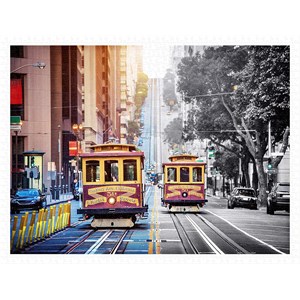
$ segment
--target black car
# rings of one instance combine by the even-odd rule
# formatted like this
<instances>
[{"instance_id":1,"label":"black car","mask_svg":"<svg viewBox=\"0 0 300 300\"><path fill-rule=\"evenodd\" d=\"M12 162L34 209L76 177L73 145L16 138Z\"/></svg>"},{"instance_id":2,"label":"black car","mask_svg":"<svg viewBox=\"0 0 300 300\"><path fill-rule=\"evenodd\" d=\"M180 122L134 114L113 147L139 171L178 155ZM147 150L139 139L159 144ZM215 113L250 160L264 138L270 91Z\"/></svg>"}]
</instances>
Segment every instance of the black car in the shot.
<instances>
[{"instance_id":1,"label":"black car","mask_svg":"<svg viewBox=\"0 0 300 300\"><path fill-rule=\"evenodd\" d=\"M18 213L20 210L35 209L45 208L47 205L46 198L45 194L42 194L40 190L35 188L31 188L27 189L24 189L18 190L11 200L11 212L14 213Z\"/></svg>"},{"instance_id":2,"label":"black car","mask_svg":"<svg viewBox=\"0 0 300 300\"><path fill-rule=\"evenodd\" d=\"M286 182L281 182L283 183L278 183L274 185L271 191L268 195L267 200L267 214L269 214L273 215L275 211L280 210L284 210L288 212L290 211L290 183Z\"/></svg>"},{"instance_id":3,"label":"black car","mask_svg":"<svg viewBox=\"0 0 300 300\"><path fill-rule=\"evenodd\" d=\"M257 209L257 197L254 189L252 188L238 187L239 188L234 188L232 192L228 198L228 203L227 208L232 209L235 207L249 207L247 208Z\"/></svg>"}]
</instances>

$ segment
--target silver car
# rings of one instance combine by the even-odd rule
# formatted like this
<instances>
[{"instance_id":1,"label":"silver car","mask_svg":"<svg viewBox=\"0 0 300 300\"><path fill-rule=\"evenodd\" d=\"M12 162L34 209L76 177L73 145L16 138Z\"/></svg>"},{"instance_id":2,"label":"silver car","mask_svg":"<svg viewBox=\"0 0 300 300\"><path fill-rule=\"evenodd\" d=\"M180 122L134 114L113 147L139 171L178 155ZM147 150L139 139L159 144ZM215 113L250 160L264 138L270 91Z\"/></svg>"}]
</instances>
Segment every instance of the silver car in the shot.
<instances>
[{"instance_id":1,"label":"silver car","mask_svg":"<svg viewBox=\"0 0 300 300\"><path fill-rule=\"evenodd\" d=\"M280 210L284 210L288 212L290 211L290 183L288 182L282 182L274 185L271 191L268 195L267 200L267 214L269 214L273 215L275 211Z\"/></svg>"}]
</instances>

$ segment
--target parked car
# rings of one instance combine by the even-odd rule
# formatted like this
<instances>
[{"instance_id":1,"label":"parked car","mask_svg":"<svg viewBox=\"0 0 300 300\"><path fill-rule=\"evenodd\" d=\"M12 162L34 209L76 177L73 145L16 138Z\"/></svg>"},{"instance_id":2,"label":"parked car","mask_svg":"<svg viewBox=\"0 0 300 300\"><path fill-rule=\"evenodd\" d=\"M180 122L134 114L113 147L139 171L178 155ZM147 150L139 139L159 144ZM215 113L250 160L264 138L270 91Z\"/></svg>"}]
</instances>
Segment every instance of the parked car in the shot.
<instances>
[{"instance_id":1,"label":"parked car","mask_svg":"<svg viewBox=\"0 0 300 300\"><path fill-rule=\"evenodd\" d=\"M20 210L35 209L45 208L47 205L46 197L44 193L43 195L40 190L35 188L31 188L27 189L22 189L17 191L11 200L11 212L14 213L18 213Z\"/></svg>"},{"instance_id":2,"label":"parked car","mask_svg":"<svg viewBox=\"0 0 300 300\"><path fill-rule=\"evenodd\" d=\"M281 182L283 183L278 183L274 185L271 191L268 195L267 200L267 214L269 214L273 215L275 211L280 210L284 210L288 212L290 211L290 183L286 182Z\"/></svg>"},{"instance_id":3,"label":"parked car","mask_svg":"<svg viewBox=\"0 0 300 300\"><path fill-rule=\"evenodd\" d=\"M255 190L253 188L237 187L239 188L234 188L232 192L228 198L228 203L227 208L232 209L235 207L246 207L254 209L257 209L257 198Z\"/></svg>"}]
</instances>

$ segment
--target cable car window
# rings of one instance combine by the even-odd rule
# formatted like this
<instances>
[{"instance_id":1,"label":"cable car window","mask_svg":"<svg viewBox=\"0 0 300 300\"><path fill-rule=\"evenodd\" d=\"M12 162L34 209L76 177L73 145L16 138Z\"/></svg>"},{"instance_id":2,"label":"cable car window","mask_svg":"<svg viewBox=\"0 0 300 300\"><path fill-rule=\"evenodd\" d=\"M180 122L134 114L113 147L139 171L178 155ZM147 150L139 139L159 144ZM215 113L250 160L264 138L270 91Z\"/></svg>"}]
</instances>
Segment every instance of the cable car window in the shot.
<instances>
[{"instance_id":1,"label":"cable car window","mask_svg":"<svg viewBox=\"0 0 300 300\"><path fill-rule=\"evenodd\" d=\"M181 167L180 170L180 181L183 182L189 182L189 168L187 167Z\"/></svg>"},{"instance_id":2,"label":"cable car window","mask_svg":"<svg viewBox=\"0 0 300 300\"><path fill-rule=\"evenodd\" d=\"M168 168L167 171L167 181L170 182L176 182L177 180L176 168Z\"/></svg>"},{"instance_id":3,"label":"cable car window","mask_svg":"<svg viewBox=\"0 0 300 300\"><path fill-rule=\"evenodd\" d=\"M124 177L124 181L132 181L137 180L137 161L135 160L125 160L123 161Z\"/></svg>"},{"instance_id":4,"label":"cable car window","mask_svg":"<svg viewBox=\"0 0 300 300\"><path fill-rule=\"evenodd\" d=\"M119 176L118 172L119 173L118 161L116 160L106 160L105 163L104 167L105 171L105 181L108 182L118 181Z\"/></svg>"},{"instance_id":5,"label":"cable car window","mask_svg":"<svg viewBox=\"0 0 300 300\"><path fill-rule=\"evenodd\" d=\"M193 182L202 182L202 168L196 167L194 168L193 169Z\"/></svg>"},{"instance_id":6,"label":"cable car window","mask_svg":"<svg viewBox=\"0 0 300 300\"><path fill-rule=\"evenodd\" d=\"M85 180L88 182L96 182L100 181L100 165L99 161L93 160L89 160L91 161L86 161L86 176Z\"/></svg>"}]
</instances>

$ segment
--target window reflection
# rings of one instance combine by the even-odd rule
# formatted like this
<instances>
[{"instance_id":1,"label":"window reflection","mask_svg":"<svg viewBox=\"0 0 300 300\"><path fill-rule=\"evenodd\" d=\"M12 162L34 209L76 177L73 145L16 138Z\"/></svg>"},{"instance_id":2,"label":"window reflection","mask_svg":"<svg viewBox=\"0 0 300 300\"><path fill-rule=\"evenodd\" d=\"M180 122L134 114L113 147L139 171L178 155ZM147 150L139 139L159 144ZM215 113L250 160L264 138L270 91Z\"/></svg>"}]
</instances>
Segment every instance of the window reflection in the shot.
<instances>
[{"instance_id":1,"label":"window reflection","mask_svg":"<svg viewBox=\"0 0 300 300\"><path fill-rule=\"evenodd\" d=\"M187 167L181 167L180 170L180 181L183 182L189 182L189 168Z\"/></svg>"},{"instance_id":2,"label":"window reflection","mask_svg":"<svg viewBox=\"0 0 300 300\"><path fill-rule=\"evenodd\" d=\"M137 164L136 160L124 160L124 177L124 181L132 181L137 180Z\"/></svg>"},{"instance_id":3,"label":"window reflection","mask_svg":"<svg viewBox=\"0 0 300 300\"><path fill-rule=\"evenodd\" d=\"M193 182L202 182L202 168L201 168L195 167L197 168L193 168Z\"/></svg>"},{"instance_id":4,"label":"window reflection","mask_svg":"<svg viewBox=\"0 0 300 300\"><path fill-rule=\"evenodd\" d=\"M100 180L100 165L99 161L93 160L89 160L91 161L86 161L86 181L89 182L96 182Z\"/></svg>"},{"instance_id":5,"label":"window reflection","mask_svg":"<svg viewBox=\"0 0 300 300\"><path fill-rule=\"evenodd\" d=\"M176 168L168 168L167 171L167 178L168 182L176 182L177 180Z\"/></svg>"},{"instance_id":6,"label":"window reflection","mask_svg":"<svg viewBox=\"0 0 300 300\"><path fill-rule=\"evenodd\" d=\"M119 172L118 161L116 160L106 160L105 163L104 168L105 166L105 181L108 182L118 181L119 179Z\"/></svg>"}]
</instances>

